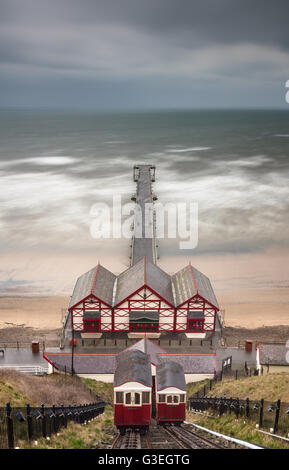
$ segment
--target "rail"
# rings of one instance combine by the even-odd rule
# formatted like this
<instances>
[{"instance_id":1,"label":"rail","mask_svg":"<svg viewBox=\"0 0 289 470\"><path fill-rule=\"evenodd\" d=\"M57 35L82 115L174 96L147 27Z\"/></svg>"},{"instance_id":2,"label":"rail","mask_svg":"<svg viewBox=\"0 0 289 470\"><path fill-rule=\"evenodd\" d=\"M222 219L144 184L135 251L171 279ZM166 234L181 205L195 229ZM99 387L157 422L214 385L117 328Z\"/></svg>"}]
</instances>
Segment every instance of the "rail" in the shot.
<instances>
[{"instance_id":1,"label":"rail","mask_svg":"<svg viewBox=\"0 0 289 470\"><path fill-rule=\"evenodd\" d=\"M34 365L29 365L25 366L25 365L22 366L18 365L19 366L11 365L6 365L4 366L0 366L0 370L4 369L15 370L32 375L43 375L47 373L48 373L48 368L43 367L38 365L32 366Z\"/></svg>"}]
</instances>

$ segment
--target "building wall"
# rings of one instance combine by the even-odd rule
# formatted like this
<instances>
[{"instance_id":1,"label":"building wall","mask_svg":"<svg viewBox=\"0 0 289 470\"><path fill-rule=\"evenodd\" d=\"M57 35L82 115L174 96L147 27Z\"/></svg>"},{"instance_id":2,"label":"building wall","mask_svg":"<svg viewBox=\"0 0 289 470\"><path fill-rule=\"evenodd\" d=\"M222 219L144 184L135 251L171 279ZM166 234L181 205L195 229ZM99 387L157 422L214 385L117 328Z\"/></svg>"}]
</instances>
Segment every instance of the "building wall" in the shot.
<instances>
[{"instance_id":1,"label":"building wall","mask_svg":"<svg viewBox=\"0 0 289 470\"><path fill-rule=\"evenodd\" d=\"M73 320L73 324L75 331L82 331L84 327L83 322L84 312L100 311L101 317L101 331L112 331L112 308L109 307L104 303L100 300L99 300L92 297L83 301L71 310Z\"/></svg>"},{"instance_id":2,"label":"building wall","mask_svg":"<svg viewBox=\"0 0 289 470\"><path fill-rule=\"evenodd\" d=\"M285 373L289 374L289 363L286 367L286 365L282 366L273 365L269 365L269 372L267 372L267 363L266 365L262 365L263 369L263 374L272 373Z\"/></svg>"},{"instance_id":3,"label":"building wall","mask_svg":"<svg viewBox=\"0 0 289 470\"><path fill-rule=\"evenodd\" d=\"M143 289L123 302L118 307L114 309L114 325L116 331L129 331L129 314L130 310L144 310L159 311L159 331L169 331L173 330L175 309L161 299L147 288Z\"/></svg>"},{"instance_id":4,"label":"building wall","mask_svg":"<svg viewBox=\"0 0 289 470\"><path fill-rule=\"evenodd\" d=\"M214 374L185 374L185 379L187 384L191 383L196 382L202 381L208 379L212 379L214 378Z\"/></svg>"},{"instance_id":5,"label":"building wall","mask_svg":"<svg viewBox=\"0 0 289 470\"><path fill-rule=\"evenodd\" d=\"M185 331L187 328L187 321L188 311L202 311L204 314L204 331L214 331L215 325L216 309L212 308L213 307L201 298L197 298L189 301L184 304L180 307L176 309L176 331Z\"/></svg>"}]
</instances>

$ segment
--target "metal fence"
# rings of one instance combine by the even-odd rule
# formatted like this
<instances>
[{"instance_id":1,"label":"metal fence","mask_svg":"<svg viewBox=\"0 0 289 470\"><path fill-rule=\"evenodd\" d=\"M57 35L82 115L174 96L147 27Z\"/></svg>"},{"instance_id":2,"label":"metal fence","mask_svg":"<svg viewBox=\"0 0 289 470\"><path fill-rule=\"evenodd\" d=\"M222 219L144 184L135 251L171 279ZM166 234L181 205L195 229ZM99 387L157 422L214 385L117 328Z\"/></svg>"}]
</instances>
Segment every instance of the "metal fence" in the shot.
<instances>
[{"instance_id":1,"label":"metal fence","mask_svg":"<svg viewBox=\"0 0 289 470\"><path fill-rule=\"evenodd\" d=\"M225 368L214 374L214 379L207 379L203 382L203 386L196 392L195 397L199 398L206 397L207 393L212 390L215 384L221 381L232 380L238 380L238 379L261 375L263 374L263 369L249 368L246 365L242 368L234 370L230 368Z\"/></svg>"},{"instance_id":2,"label":"metal fence","mask_svg":"<svg viewBox=\"0 0 289 470\"><path fill-rule=\"evenodd\" d=\"M289 434L289 403L283 403L279 400L276 402L271 402L263 400L257 401L251 400L248 398L244 400L237 398L211 397L201 397L195 396L189 398L189 407L191 411L201 411L201 412L209 410L215 416L221 416L225 413L233 414L236 419L242 418L254 422L258 428L263 428L274 434L278 433L285 436Z\"/></svg>"},{"instance_id":3,"label":"metal fence","mask_svg":"<svg viewBox=\"0 0 289 470\"><path fill-rule=\"evenodd\" d=\"M21 447L24 442L31 441L40 437L46 438L58 432L61 428L66 427L69 421L73 421L79 423L83 423L94 418L103 412L106 403L102 401L100 402L77 406L55 406L47 407L43 404L39 407L32 407L28 404L24 407L11 407L10 403L6 403L6 407L0 407L0 449Z\"/></svg>"}]
</instances>

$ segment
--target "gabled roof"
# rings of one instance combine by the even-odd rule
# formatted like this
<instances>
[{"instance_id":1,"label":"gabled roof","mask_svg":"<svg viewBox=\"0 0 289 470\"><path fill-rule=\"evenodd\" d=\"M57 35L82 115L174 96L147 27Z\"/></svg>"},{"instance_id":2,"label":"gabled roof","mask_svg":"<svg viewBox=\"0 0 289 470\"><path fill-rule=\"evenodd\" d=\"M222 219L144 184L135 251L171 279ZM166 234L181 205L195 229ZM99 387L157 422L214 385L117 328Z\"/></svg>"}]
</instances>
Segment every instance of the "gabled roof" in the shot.
<instances>
[{"instance_id":1,"label":"gabled roof","mask_svg":"<svg viewBox=\"0 0 289 470\"><path fill-rule=\"evenodd\" d=\"M114 305L117 305L145 285L152 289L164 299L174 306L174 302L171 283L171 277L160 268L149 261L144 257L137 263L119 275L117 279L117 284L116 295Z\"/></svg>"},{"instance_id":2,"label":"gabled roof","mask_svg":"<svg viewBox=\"0 0 289 470\"><path fill-rule=\"evenodd\" d=\"M116 356L116 368L114 376L114 386L116 387L128 382L138 382L149 387L152 387L151 365L150 357L142 351L136 349L134 350L126 350L122 352Z\"/></svg>"},{"instance_id":3,"label":"gabled roof","mask_svg":"<svg viewBox=\"0 0 289 470\"><path fill-rule=\"evenodd\" d=\"M169 387L175 387L185 391L186 389L186 384L183 367L179 363L172 361L168 362L163 362L156 366L156 373L157 391L159 391Z\"/></svg>"},{"instance_id":4,"label":"gabled roof","mask_svg":"<svg viewBox=\"0 0 289 470\"><path fill-rule=\"evenodd\" d=\"M172 282L175 295L176 305L177 307L198 294L214 306L219 309L218 303L211 285L209 278L192 266L189 265L179 271L172 276Z\"/></svg>"},{"instance_id":5,"label":"gabled roof","mask_svg":"<svg viewBox=\"0 0 289 470\"><path fill-rule=\"evenodd\" d=\"M132 350L139 350L149 355L151 361L155 366L158 362L158 354L162 353L166 353L167 351L150 340L146 338L143 338L132 345L125 350L125 351Z\"/></svg>"},{"instance_id":6,"label":"gabled roof","mask_svg":"<svg viewBox=\"0 0 289 470\"><path fill-rule=\"evenodd\" d=\"M71 299L69 304L69 308L71 308L82 300L90 295L93 295L108 304L112 306L113 290L116 276L108 270L99 264L93 268L89 271L85 273L77 279Z\"/></svg>"}]
</instances>

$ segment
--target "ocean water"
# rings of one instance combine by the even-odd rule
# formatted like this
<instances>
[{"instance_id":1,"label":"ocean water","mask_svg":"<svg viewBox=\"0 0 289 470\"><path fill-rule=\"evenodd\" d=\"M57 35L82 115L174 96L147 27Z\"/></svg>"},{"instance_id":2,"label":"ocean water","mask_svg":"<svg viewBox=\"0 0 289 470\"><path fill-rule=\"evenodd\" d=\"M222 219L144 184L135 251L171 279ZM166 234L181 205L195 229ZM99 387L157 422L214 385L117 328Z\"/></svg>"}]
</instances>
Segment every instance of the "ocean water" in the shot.
<instances>
[{"instance_id":1,"label":"ocean water","mask_svg":"<svg viewBox=\"0 0 289 470\"><path fill-rule=\"evenodd\" d=\"M98 250L104 259L112 249L115 256L122 256L127 239L114 244L92 239L89 229L91 221L90 211L93 204L100 201L111 204L113 194L121 194L124 202L128 202L135 188L132 178L132 166L137 163L151 163L156 165L156 180L154 190L162 202L180 201L197 202L199 209L199 243L194 252L198 254L233 253L250 253L274 247L288 246L289 156L289 111L194 111L99 114L91 112L38 110L1 110L0 115L0 202L1 254L13 253L13 264L6 261L1 264L2 282L20 282L25 276L25 267L17 268L15 253L87 253ZM171 239L162 243L164 256L179 256L179 245Z\"/></svg>"}]
</instances>

